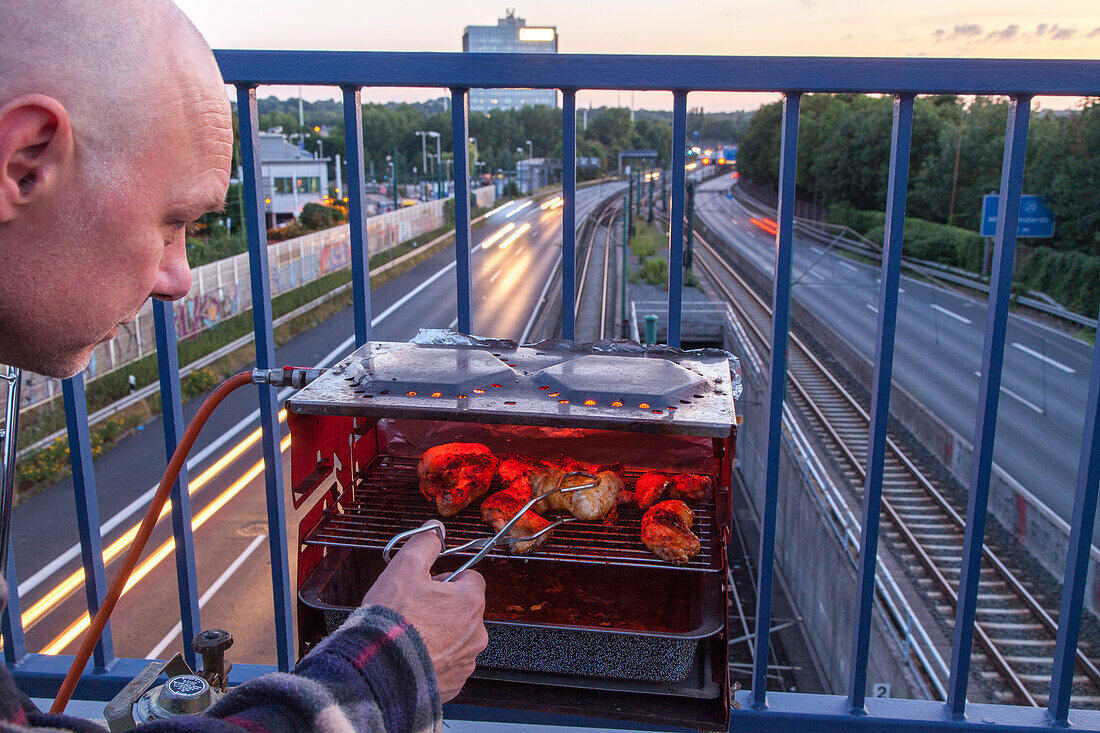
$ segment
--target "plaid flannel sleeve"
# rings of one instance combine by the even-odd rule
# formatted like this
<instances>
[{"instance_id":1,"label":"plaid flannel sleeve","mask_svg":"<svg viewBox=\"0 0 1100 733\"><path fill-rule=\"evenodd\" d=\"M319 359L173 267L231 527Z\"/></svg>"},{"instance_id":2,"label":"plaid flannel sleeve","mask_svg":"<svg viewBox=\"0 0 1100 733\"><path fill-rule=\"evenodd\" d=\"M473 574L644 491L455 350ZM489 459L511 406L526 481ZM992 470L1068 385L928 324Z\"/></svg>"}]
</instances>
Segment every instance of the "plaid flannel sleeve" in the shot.
<instances>
[{"instance_id":1,"label":"plaid flannel sleeve","mask_svg":"<svg viewBox=\"0 0 1100 733\"><path fill-rule=\"evenodd\" d=\"M141 731L210 731L214 733L313 731L320 733L367 731L382 733L442 733L442 711L433 665L416 630L399 614L383 606L370 606L359 609L335 632L302 659L292 673L270 673L232 689L203 716L173 719L141 727Z\"/></svg>"}]
</instances>

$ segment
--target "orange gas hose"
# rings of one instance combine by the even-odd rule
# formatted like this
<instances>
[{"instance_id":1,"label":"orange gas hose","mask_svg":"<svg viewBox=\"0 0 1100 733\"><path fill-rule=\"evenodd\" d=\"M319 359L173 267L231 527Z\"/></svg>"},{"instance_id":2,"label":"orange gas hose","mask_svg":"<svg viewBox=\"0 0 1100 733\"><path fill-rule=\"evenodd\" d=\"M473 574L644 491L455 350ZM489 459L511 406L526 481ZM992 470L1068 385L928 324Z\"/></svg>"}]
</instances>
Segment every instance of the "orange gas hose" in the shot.
<instances>
[{"instance_id":1,"label":"orange gas hose","mask_svg":"<svg viewBox=\"0 0 1100 733\"><path fill-rule=\"evenodd\" d=\"M214 410L233 390L252 382L252 372L243 372L230 378L220 385L204 402L186 429L170 460L158 489L151 501L137 533L108 592L85 633L80 646L50 709L51 714L63 712L73 693L80 676L144 549L188 455L199 433Z\"/></svg>"}]
</instances>

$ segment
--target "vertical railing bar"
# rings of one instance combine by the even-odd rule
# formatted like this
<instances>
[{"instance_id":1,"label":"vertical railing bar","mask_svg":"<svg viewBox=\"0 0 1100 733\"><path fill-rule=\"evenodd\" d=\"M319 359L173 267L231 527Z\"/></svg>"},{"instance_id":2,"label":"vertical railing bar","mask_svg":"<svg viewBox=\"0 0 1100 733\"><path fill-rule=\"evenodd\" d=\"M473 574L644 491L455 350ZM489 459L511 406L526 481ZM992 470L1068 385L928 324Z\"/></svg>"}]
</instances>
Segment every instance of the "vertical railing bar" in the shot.
<instances>
[{"instance_id":1,"label":"vertical railing bar","mask_svg":"<svg viewBox=\"0 0 1100 733\"><path fill-rule=\"evenodd\" d=\"M562 89L563 105L562 109L563 131L562 176L563 196L564 202L562 212L563 241L562 282L562 337L572 341L575 337L576 299L576 259L575 255L576 215L576 91L571 89Z\"/></svg>"},{"instance_id":2,"label":"vertical railing bar","mask_svg":"<svg viewBox=\"0 0 1100 733\"><path fill-rule=\"evenodd\" d=\"M180 610L183 653L188 665L196 669L195 655L190 642L201 629L195 551L192 527L192 514L186 465L183 465L171 491L171 512ZM184 432L176 333L172 303L154 299L152 304L163 417L166 461L170 460Z\"/></svg>"},{"instance_id":3,"label":"vertical railing bar","mask_svg":"<svg viewBox=\"0 0 1100 733\"><path fill-rule=\"evenodd\" d=\"M672 188L672 206L670 224L669 279L667 344L678 348L681 342L684 233L686 142L687 90L674 90L673 124L671 148ZM639 185L639 201L641 198L641 186Z\"/></svg>"},{"instance_id":4,"label":"vertical railing bar","mask_svg":"<svg viewBox=\"0 0 1100 733\"><path fill-rule=\"evenodd\" d=\"M275 368L275 360L270 293L270 280L263 201L262 170L260 161L257 98L255 86L243 85L237 87L237 94L247 233L255 340L256 366L262 369ZM272 580L277 661L280 671L289 671L294 660L291 594L286 527L286 519L277 395L275 388L269 385L258 385L267 513Z\"/></svg>"},{"instance_id":5,"label":"vertical railing bar","mask_svg":"<svg viewBox=\"0 0 1100 733\"><path fill-rule=\"evenodd\" d=\"M1072 527L1067 555L1061 604L1058 620L1058 633L1055 651L1048 710L1055 721L1063 724L1067 721L1075 669L1084 596L1087 583L1093 532L1100 484L1100 340L1096 341L1093 352L1089 391L1086 404L1083 438L1078 470L1073 516L1076 520Z\"/></svg>"},{"instance_id":6,"label":"vertical railing bar","mask_svg":"<svg viewBox=\"0 0 1100 733\"><path fill-rule=\"evenodd\" d=\"M865 481L859 557L859 594L852 648L848 698L849 710L862 713L865 704L868 660L875 580L883 479L899 291L914 99L912 95L895 97L894 104L885 234L879 298L879 312Z\"/></svg>"},{"instance_id":7,"label":"vertical railing bar","mask_svg":"<svg viewBox=\"0 0 1100 733\"><path fill-rule=\"evenodd\" d=\"M779 179L778 223L774 277L770 380L769 384L768 437L763 509L761 523L756 618L756 652L753 665L752 704L756 709L766 708L767 676L770 636L779 471L789 326L795 190L800 93L787 93L784 98Z\"/></svg>"},{"instance_id":8,"label":"vertical railing bar","mask_svg":"<svg viewBox=\"0 0 1100 733\"><path fill-rule=\"evenodd\" d=\"M101 534L90 442L90 431L87 413L83 375L79 374L62 382L62 386L69 447L69 453L76 503L76 514L85 580L84 584L89 616L95 616L106 593L106 586ZM113 659L113 645L109 621L92 652L95 669L104 669Z\"/></svg>"},{"instance_id":9,"label":"vertical railing bar","mask_svg":"<svg viewBox=\"0 0 1100 733\"><path fill-rule=\"evenodd\" d=\"M9 594L6 605L0 615L0 637L3 641L4 664L10 668L14 667L18 662L26 656L26 647L24 633L21 618L21 602L19 597L17 576L13 548L14 543L9 535L5 574Z\"/></svg>"},{"instance_id":10,"label":"vertical railing bar","mask_svg":"<svg viewBox=\"0 0 1100 733\"><path fill-rule=\"evenodd\" d=\"M350 249L351 255L354 328L356 347L362 346L371 339L371 312L369 270L369 252L367 235L365 188L364 151L362 124L361 87L343 87L343 107L345 134L345 152L347 164L347 188Z\"/></svg>"},{"instance_id":11,"label":"vertical railing bar","mask_svg":"<svg viewBox=\"0 0 1100 733\"><path fill-rule=\"evenodd\" d=\"M983 545L1006 334L1021 190L1026 151L1031 97L1026 95L1012 98L1007 123L992 276L974 438L967 511L953 642L951 668L946 705L949 714L959 716L965 711Z\"/></svg>"},{"instance_id":12,"label":"vertical railing bar","mask_svg":"<svg viewBox=\"0 0 1100 733\"><path fill-rule=\"evenodd\" d=\"M458 330L463 333L472 333L471 255L470 251L471 233L471 223L469 185L469 139L468 116L468 88L451 88L451 96L454 190L455 230Z\"/></svg>"}]
</instances>

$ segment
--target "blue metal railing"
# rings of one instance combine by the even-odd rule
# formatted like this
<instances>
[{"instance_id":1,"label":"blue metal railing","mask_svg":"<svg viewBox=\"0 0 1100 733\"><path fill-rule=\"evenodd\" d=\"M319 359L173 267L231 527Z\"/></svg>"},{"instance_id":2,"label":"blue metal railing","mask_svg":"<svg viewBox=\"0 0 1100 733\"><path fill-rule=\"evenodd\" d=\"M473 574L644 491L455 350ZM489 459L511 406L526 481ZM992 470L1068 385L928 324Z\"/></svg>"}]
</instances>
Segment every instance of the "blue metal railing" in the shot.
<instances>
[{"instance_id":1,"label":"blue metal railing","mask_svg":"<svg viewBox=\"0 0 1100 733\"><path fill-rule=\"evenodd\" d=\"M275 368L268 267L258 151L257 85L274 84L340 87L344 101L356 345L369 341L371 323L368 260L366 256L361 88L369 86L448 88L451 96L455 170L456 266L459 330L469 332L472 318L467 97L470 88L531 87L563 91L563 335L571 338L575 316L575 209L576 91L585 89L664 90L673 93L672 188L668 341L677 346L680 338L687 95L690 91L781 92L784 96L769 398L767 460L760 546L753 689L739 694L733 726L764 731L874 728L941 729L972 725L998 730L1031 730L1072 725L1100 731L1100 714L1070 709L1072 681L1100 473L1100 345L1094 352L1075 505L1048 709L967 704L966 697L1015 244L1031 97L1038 95L1100 96L1100 61L719 57L230 51L216 53L227 83L237 88L258 367ZM865 699L883 467L915 94L1004 94L1012 99L1006 134L994 269L984 349L959 598L946 702ZM895 96L887 211L863 513L856 621L851 651L847 697L766 692L777 500L789 320L799 105L803 93L886 93ZM272 387L257 387L263 438L278 668L287 670L293 662L293 630L277 397ZM93 613L104 591L104 573L82 380L78 376L64 385L88 608ZM70 659L26 653L13 562L6 573L12 597L2 620L5 660L30 694L51 695ZM173 492L173 520L184 636L200 627L186 474ZM174 325L167 303L155 308L167 451L173 451L182 426ZM105 700L142 666L143 660L115 659L108 630L76 694ZM262 665L236 665L235 681L267 671Z\"/></svg>"}]
</instances>

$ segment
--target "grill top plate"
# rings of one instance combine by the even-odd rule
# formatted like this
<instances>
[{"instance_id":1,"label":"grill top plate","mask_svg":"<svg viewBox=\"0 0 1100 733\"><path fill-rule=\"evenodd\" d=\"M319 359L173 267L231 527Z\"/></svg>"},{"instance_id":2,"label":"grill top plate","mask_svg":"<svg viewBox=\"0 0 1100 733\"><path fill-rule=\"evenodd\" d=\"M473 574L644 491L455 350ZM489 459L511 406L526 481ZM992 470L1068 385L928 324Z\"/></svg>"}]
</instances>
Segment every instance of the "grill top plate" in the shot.
<instances>
[{"instance_id":1,"label":"grill top plate","mask_svg":"<svg viewBox=\"0 0 1100 733\"><path fill-rule=\"evenodd\" d=\"M562 342L519 347L509 341L471 341L465 345L373 342L361 347L288 401L289 409L295 413L365 417L398 417L532 425L574 426L639 432L724 437L732 430L738 381L732 378L729 357L712 353L665 350L607 351L599 344L582 347Z\"/></svg>"}]
</instances>

